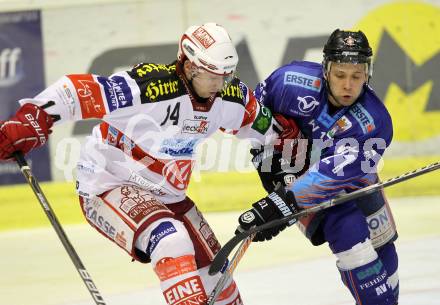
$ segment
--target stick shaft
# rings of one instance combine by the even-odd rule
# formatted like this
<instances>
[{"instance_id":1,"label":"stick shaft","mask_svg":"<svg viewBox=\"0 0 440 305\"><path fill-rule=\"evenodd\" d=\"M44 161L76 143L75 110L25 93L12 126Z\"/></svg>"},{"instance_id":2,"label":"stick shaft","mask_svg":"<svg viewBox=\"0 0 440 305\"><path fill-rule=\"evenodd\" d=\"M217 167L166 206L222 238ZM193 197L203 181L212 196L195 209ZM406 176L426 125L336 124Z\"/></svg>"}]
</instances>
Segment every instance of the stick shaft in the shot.
<instances>
[{"instance_id":1,"label":"stick shaft","mask_svg":"<svg viewBox=\"0 0 440 305\"><path fill-rule=\"evenodd\" d=\"M51 207L46 197L39 186L38 182L32 174L31 170L24 157L21 153L14 153L14 157L19 166L21 171L35 194L40 204L54 229L76 268L93 299L97 305L104 305L106 304L88 272L85 268L78 255L69 240L56 216Z\"/></svg>"},{"instance_id":2,"label":"stick shaft","mask_svg":"<svg viewBox=\"0 0 440 305\"><path fill-rule=\"evenodd\" d=\"M248 238L244 239L235 253L233 257L229 263L225 271L220 278L213 290L209 296L207 301L207 305L213 305L223 289L225 285L231 277L241 259L251 244L255 234L251 234Z\"/></svg>"},{"instance_id":3,"label":"stick shaft","mask_svg":"<svg viewBox=\"0 0 440 305\"><path fill-rule=\"evenodd\" d=\"M298 219L342 203L356 199L375 192L386 187L399 183L436 170L440 169L440 162L436 162L423 167L375 184L366 187L340 196L321 203L315 206L301 211L292 215L268 222L260 226L254 227L246 231L239 233L229 240L220 250L216 255L210 267L209 272L212 275L217 273L221 268L229 255L239 242L247 238L252 234L268 229L285 224L295 219Z\"/></svg>"}]
</instances>

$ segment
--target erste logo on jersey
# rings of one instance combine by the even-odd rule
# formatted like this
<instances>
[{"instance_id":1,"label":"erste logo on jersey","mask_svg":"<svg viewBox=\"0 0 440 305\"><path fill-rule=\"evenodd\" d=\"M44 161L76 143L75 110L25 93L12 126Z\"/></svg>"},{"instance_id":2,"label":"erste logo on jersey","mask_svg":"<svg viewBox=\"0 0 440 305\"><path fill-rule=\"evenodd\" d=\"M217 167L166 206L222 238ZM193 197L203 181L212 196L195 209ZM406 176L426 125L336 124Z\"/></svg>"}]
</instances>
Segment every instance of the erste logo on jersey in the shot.
<instances>
[{"instance_id":1,"label":"erste logo on jersey","mask_svg":"<svg viewBox=\"0 0 440 305\"><path fill-rule=\"evenodd\" d=\"M182 133L197 134L206 134L208 130L209 126L209 121L203 120L192 120L188 119L183 121Z\"/></svg>"},{"instance_id":2,"label":"erste logo on jersey","mask_svg":"<svg viewBox=\"0 0 440 305\"><path fill-rule=\"evenodd\" d=\"M110 113L111 112L119 108L129 107L133 105L133 98L131 90L127 82L124 77L118 76L114 76L110 78L100 77L100 76L96 78L103 87Z\"/></svg>"},{"instance_id":3,"label":"erste logo on jersey","mask_svg":"<svg viewBox=\"0 0 440 305\"><path fill-rule=\"evenodd\" d=\"M361 105L361 104L357 103L351 107L350 112L350 113L358 122L363 131L364 134L368 133L374 130L375 128L374 120L367 110Z\"/></svg>"},{"instance_id":4,"label":"erste logo on jersey","mask_svg":"<svg viewBox=\"0 0 440 305\"><path fill-rule=\"evenodd\" d=\"M159 196L163 196L167 194L166 193L163 188L159 185L152 182L148 180L139 174L135 172L131 172L131 174L129 178L128 179L129 182L132 182L140 186L144 189L150 192L155 195ZM146 163L144 160L148 157L144 157L142 160L142 163ZM154 162L156 161L152 161L151 164Z\"/></svg>"},{"instance_id":5,"label":"erste logo on jersey","mask_svg":"<svg viewBox=\"0 0 440 305\"><path fill-rule=\"evenodd\" d=\"M285 73L284 78L284 84L287 85L292 85L300 87L317 92L320 92L321 88L321 82L322 84L321 78L312 76L297 72L290 72L290 71Z\"/></svg>"}]
</instances>

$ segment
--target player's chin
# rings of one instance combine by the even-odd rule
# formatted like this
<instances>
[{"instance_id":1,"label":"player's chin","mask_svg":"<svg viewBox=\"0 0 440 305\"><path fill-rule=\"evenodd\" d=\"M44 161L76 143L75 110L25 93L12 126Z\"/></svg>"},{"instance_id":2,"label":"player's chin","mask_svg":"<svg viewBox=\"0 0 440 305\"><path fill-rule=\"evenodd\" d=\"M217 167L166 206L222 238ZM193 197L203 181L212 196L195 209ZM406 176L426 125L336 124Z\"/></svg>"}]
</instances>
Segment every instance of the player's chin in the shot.
<instances>
[{"instance_id":1,"label":"player's chin","mask_svg":"<svg viewBox=\"0 0 440 305\"><path fill-rule=\"evenodd\" d=\"M215 95L218 93L216 92L204 92L198 95L202 98L210 98L210 97Z\"/></svg>"},{"instance_id":2,"label":"player's chin","mask_svg":"<svg viewBox=\"0 0 440 305\"><path fill-rule=\"evenodd\" d=\"M355 101L356 99L354 97L350 96L343 96L338 100L341 105L347 107L347 106L351 106Z\"/></svg>"}]
</instances>

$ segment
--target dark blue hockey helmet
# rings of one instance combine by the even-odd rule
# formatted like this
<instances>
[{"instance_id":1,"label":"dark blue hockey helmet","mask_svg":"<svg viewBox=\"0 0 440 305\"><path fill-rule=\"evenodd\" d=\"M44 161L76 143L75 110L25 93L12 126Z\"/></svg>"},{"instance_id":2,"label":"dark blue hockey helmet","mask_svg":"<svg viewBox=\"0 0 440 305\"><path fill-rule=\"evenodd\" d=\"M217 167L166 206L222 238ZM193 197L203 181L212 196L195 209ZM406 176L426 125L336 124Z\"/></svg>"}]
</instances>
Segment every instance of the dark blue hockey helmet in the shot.
<instances>
[{"instance_id":1,"label":"dark blue hockey helmet","mask_svg":"<svg viewBox=\"0 0 440 305\"><path fill-rule=\"evenodd\" d=\"M329 71L329 62L348 63L358 64L367 63L367 73L370 78L372 75L372 67L371 58L373 53L366 36L362 31L344 31L337 28L330 36L323 50L324 55L323 64L324 74Z\"/></svg>"}]
</instances>

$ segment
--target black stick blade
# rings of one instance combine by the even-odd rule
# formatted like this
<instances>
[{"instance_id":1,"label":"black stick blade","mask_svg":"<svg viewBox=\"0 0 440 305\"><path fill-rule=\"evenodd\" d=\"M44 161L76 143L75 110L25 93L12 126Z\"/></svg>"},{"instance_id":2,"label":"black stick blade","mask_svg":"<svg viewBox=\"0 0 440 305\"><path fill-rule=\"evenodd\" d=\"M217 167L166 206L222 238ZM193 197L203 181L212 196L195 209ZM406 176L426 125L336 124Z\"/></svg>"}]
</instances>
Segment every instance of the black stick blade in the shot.
<instances>
[{"instance_id":1,"label":"black stick blade","mask_svg":"<svg viewBox=\"0 0 440 305\"><path fill-rule=\"evenodd\" d=\"M216 274L221 270L228 258L228 257L235 247L243 240L251 234L253 233L249 231L245 231L240 233L236 235L225 244L219 251L215 256L211 265L208 272L211 276Z\"/></svg>"}]
</instances>

